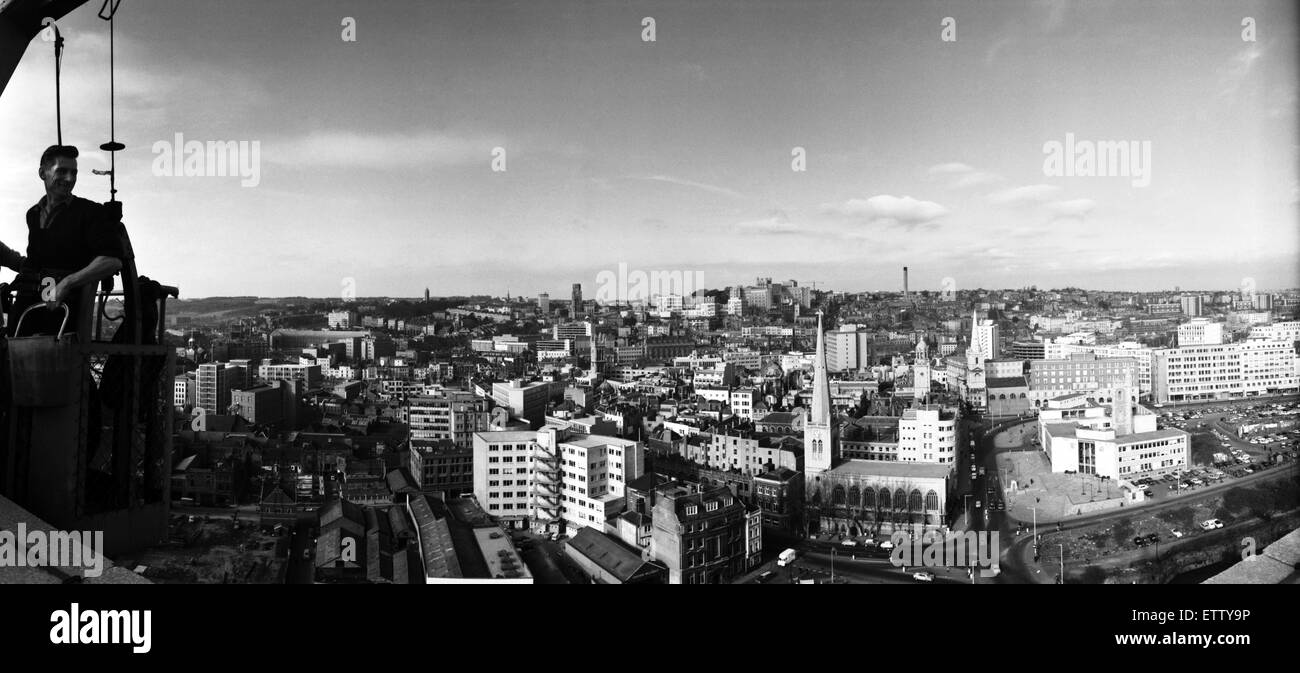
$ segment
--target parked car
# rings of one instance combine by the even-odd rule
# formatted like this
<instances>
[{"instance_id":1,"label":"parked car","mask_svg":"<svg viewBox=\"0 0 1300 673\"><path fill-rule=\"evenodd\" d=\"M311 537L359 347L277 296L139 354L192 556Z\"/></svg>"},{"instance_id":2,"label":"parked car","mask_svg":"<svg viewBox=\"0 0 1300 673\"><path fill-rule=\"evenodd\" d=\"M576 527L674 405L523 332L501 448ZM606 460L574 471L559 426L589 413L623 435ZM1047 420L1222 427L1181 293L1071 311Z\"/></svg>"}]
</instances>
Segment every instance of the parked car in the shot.
<instances>
[{"instance_id":1,"label":"parked car","mask_svg":"<svg viewBox=\"0 0 1300 673\"><path fill-rule=\"evenodd\" d=\"M1150 533L1145 538L1148 543L1155 543L1159 541L1159 536L1155 533Z\"/></svg>"},{"instance_id":2,"label":"parked car","mask_svg":"<svg viewBox=\"0 0 1300 673\"><path fill-rule=\"evenodd\" d=\"M856 541L850 538L847 538L840 542L841 546L850 547L855 547L859 544Z\"/></svg>"},{"instance_id":3,"label":"parked car","mask_svg":"<svg viewBox=\"0 0 1300 673\"><path fill-rule=\"evenodd\" d=\"M917 581L926 582L933 582L934 578L933 573L921 571L923 572L917 572L912 575L913 579Z\"/></svg>"},{"instance_id":4,"label":"parked car","mask_svg":"<svg viewBox=\"0 0 1300 673\"><path fill-rule=\"evenodd\" d=\"M1145 537L1139 536L1135 536L1132 541L1135 545L1139 547L1144 547L1149 543Z\"/></svg>"},{"instance_id":5,"label":"parked car","mask_svg":"<svg viewBox=\"0 0 1300 673\"><path fill-rule=\"evenodd\" d=\"M775 577L775 573L772 571L765 571L756 578L756 582L761 584L766 583L770 581Z\"/></svg>"},{"instance_id":6,"label":"parked car","mask_svg":"<svg viewBox=\"0 0 1300 673\"><path fill-rule=\"evenodd\" d=\"M1201 527L1205 530L1210 530L1214 529L1223 528L1224 525L1222 521L1216 518L1212 519L1209 519L1201 523Z\"/></svg>"},{"instance_id":7,"label":"parked car","mask_svg":"<svg viewBox=\"0 0 1300 673\"><path fill-rule=\"evenodd\" d=\"M1184 534L1180 531L1176 529L1175 529L1171 531L1171 533L1175 538L1179 538L1183 537Z\"/></svg>"},{"instance_id":8,"label":"parked car","mask_svg":"<svg viewBox=\"0 0 1300 673\"><path fill-rule=\"evenodd\" d=\"M889 540L884 540L879 543L879 548L882 549L889 550L893 549L895 545Z\"/></svg>"}]
</instances>

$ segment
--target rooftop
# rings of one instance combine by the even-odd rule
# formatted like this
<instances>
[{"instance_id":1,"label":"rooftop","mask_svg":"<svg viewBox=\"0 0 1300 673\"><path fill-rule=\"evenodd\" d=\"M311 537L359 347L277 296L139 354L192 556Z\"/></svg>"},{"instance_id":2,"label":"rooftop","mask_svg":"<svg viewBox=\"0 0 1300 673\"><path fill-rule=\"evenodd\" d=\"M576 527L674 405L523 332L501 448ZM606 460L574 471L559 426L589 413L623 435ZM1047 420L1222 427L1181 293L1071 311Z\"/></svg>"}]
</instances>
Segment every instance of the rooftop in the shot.
<instances>
[{"instance_id":1,"label":"rooftop","mask_svg":"<svg viewBox=\"0 0 1300 673\"><path fill-rule=\"evenodd\" d=\"M1204 584L1300 584L1300 528L1264 548L1261 553L1241 561L1224 571L1206 580Z\"/></svg>"},{"instance_id":2,"label":"rooftop","mask_svg":"<svg viewBox=\"0 0 1300 673\"><path fill-rule=\"evenodd\" d=\"M622 582L626 582L647 563L639 554L616 540L590 527L585 527L565 543L570 549L588 558L599 567L612 575Z\"/></svg>"},{"instance_id":3,"label":"rooftop","mask_svg":"<svg viewBox=\"0 0 1300 673\"><path fill-rule=\"evenodd\" d=\"M894 462L859 460L849 460L833 468L830 472L839 475L853 475L895 477L902 478L934 478L938 479L947 478L953 470L952 465L928 463Z\"/></svg>"}]
</instances>

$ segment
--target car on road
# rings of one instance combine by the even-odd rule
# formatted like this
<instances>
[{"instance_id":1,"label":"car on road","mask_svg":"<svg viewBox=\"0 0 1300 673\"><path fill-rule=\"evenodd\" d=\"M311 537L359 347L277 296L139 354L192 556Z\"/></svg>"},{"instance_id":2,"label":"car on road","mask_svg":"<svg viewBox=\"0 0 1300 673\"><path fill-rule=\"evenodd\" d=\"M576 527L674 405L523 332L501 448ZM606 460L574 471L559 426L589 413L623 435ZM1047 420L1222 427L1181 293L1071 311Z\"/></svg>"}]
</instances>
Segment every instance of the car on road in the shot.
<instances>
[{"instance_id":1,"label":"car on road","mask_svg":"<svg viewBox=\"0 0 1300 673\"><path fill-rule=\"evenodd\" d=\"M1172 535L1176 538L1181 538L1184 534L1180 531L1176 529L1172 530L1171 531L1171 535Z\"/></svg>"},{"instance_id":2,"label":"car on road","mask_svg":"<svg viewBox=\"0 0 1300 673\"><path fill-rule=\"evenodd\" d=\"M841 541L840 545L847 547L855 547L859 544L854 539L848 538Z\"/></svg>"},{"instance_id":3,"label":"car on road","mask_svg":"<svg viewBox=\"0 0 1300 673\"><path fill-rule=\"evenodd\" d=\"M861 541L862 546L867 547L871 547L876 546L875 540L871 538L867 538Z\"/></svg>"},{"instance_id":4,"label":"car on road","mask_svg":"<svg viewBox=\"0 0 1300 673\"><path fill-rule=\"evenodd\" d=\"M975 506L977 509L981 507L981 500L978 500L978 498L975 502Z\"/></svg>"},{"instance_id":5,"label":"car on road","mask_svg":"<svg viewBox=\"0 0 1300 673\"><path fill-rule=\"evenodd\" d=\"M1200 524L1203 529L1208 531L1214 529L1223 528L1224 524L1221 520L1215 518L1213 519L1208 519Z\"/></svg>"},{"instance_id":6,"label":"car on road","mask_svg":"<svg viewBox=\"0 0 1300 673\"><path fill-rule=\"evenodd\" d=\"M889 540L885 540L879 543L879 548L887 550L893 549L895 545Z\"/></svg>"},{"instance_id":7,"label":"car on road","mask_svg":"<svg viewBox=\"0 0 1300 673\"><path fill-rule=\"evenodd\" d=\"M934 578L933 573L921 571L923 572L917 572L912 575L913 579L917 581L924 582L933 582Z\"/></svg>"},{"instance_id":8,"label":"car on road","mask_svg":"<svg viewBox=\"0 0 1300 673\"><path fill-rule=\"evenodd\" d=\"M304 548L302 556L303 560L308 560L312 558L312 554L313 550L312 548Z\"/></svg>"},{"instance_id":9,"label":"car on road","mask_svg":"<svg viewBox=\"0 0 1300 673\"><path fill-rule=\"evenodd\" d=\"M1143 492L1145 497L1150 498L1154 497L1154 491L1150 489L1145 489Z\"/></svg>"},{"instance_id":10,"label":"car on road","mask_svg":"<svg viewBox=\"0 0 1300 673\"><path fill-rule=\"evenodd\" d=\"M774 571L765 571L758 576L755 580L756 582L761 584L766 583L774 579L775 575Z\"/></svg>"}]
</instances>

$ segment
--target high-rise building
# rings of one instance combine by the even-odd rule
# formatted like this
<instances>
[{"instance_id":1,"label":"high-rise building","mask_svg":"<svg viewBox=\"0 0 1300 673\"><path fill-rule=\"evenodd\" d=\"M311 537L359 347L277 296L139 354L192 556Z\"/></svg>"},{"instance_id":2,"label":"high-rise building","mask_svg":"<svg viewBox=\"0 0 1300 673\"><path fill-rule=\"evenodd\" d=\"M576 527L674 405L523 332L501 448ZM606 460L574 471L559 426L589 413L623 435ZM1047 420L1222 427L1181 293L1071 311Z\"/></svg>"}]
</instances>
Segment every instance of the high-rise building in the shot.
<instances>
[{"instance_id":1,"label":"high-rise building","mask_svg":"<svg viewBox=\"0 0 1300 673\"><path fill-rule=\"evenodd\" d=\"M538 296L538 304L539 312L544 315L549 315L550 311L550 301L548 293L540 293Z\"/></svg>"},{"instance_id":2,"label":"high-rise building","mask_svg":"<svg viewBox=\"0 0 1300 673\"><path fill-rule=\"evenodd\" d=\"M572 316L575 317L580 316L584 314L583 305L582 288L581 283L574 283L572 286Z\"/></svg>"},{"instance_id":3,"label":"high-rise building","mask_svg":"<svg viewBox=\"0 0 1300 673\"><path fill-rule=\"evenodd\" d=\"M439 440L448 440L461 448L470 448L474 432L488 431L490 419L489 401L466 391L447 391L441 396L418 395L409 397L407 403L410 438L414 441L433 442Z\"/></svg>"},{"instance_id":4,"label":"high-rise building","mask_svg":"<svg viewBox=\"0 0 1300 673\"><path fill-rule=\"evenodd\" d=\"M606 521L624 509L627 484L644 474L644 447L638 442L608 436L578 433L552 426L534 431L499 431L475 433L473 437L473 491L486 511L511 526L556 531L563 525L571 536L585 526L603 530Z\"/></svg>"},{"instance_id":5,"label":"high-rise building","mask_svg":"<svg viewBox=\"0 0 1300 673\"><path fill-rule=\"evenodd\" d=\"M1202 315L1203 311L1203 297L1200 295L1188 295L1180 298L1180 302L1182 306L1182 312L1186 315L1192 317L1197 317Z\"/></svg>"},{"instance_id":6,"label":"high-rise building","mask_svg":"<svg viewBox=\"0 0 1300 673\"><path fill-rule=\"evenodd\" d=\"M230 394L231 389L230 372L226 363L208 363L199 365L196 377L197 395L197 406L210 414L225 414L229 407L231 399Z\"/></svg>"}]
</instances>

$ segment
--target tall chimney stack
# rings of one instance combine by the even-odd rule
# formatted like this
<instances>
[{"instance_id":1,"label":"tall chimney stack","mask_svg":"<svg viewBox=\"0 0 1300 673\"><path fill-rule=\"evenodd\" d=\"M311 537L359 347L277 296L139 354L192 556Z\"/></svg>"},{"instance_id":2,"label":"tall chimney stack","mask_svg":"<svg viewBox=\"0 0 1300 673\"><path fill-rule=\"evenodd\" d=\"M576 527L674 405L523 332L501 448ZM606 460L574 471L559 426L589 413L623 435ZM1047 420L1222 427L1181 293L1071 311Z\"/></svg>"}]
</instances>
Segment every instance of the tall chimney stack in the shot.
<instances>
[{"instance_id":1,"label":"tall chimney stack","mask_svg":"<svg viewBox=\"0 0 1300 673\"><path fill-rule=\"evenodd\" d=\"M907 299L909 297L908 274L908 267L904 266L903 268L904 286L904 299Z\"/></svg>"}]
</instances>

